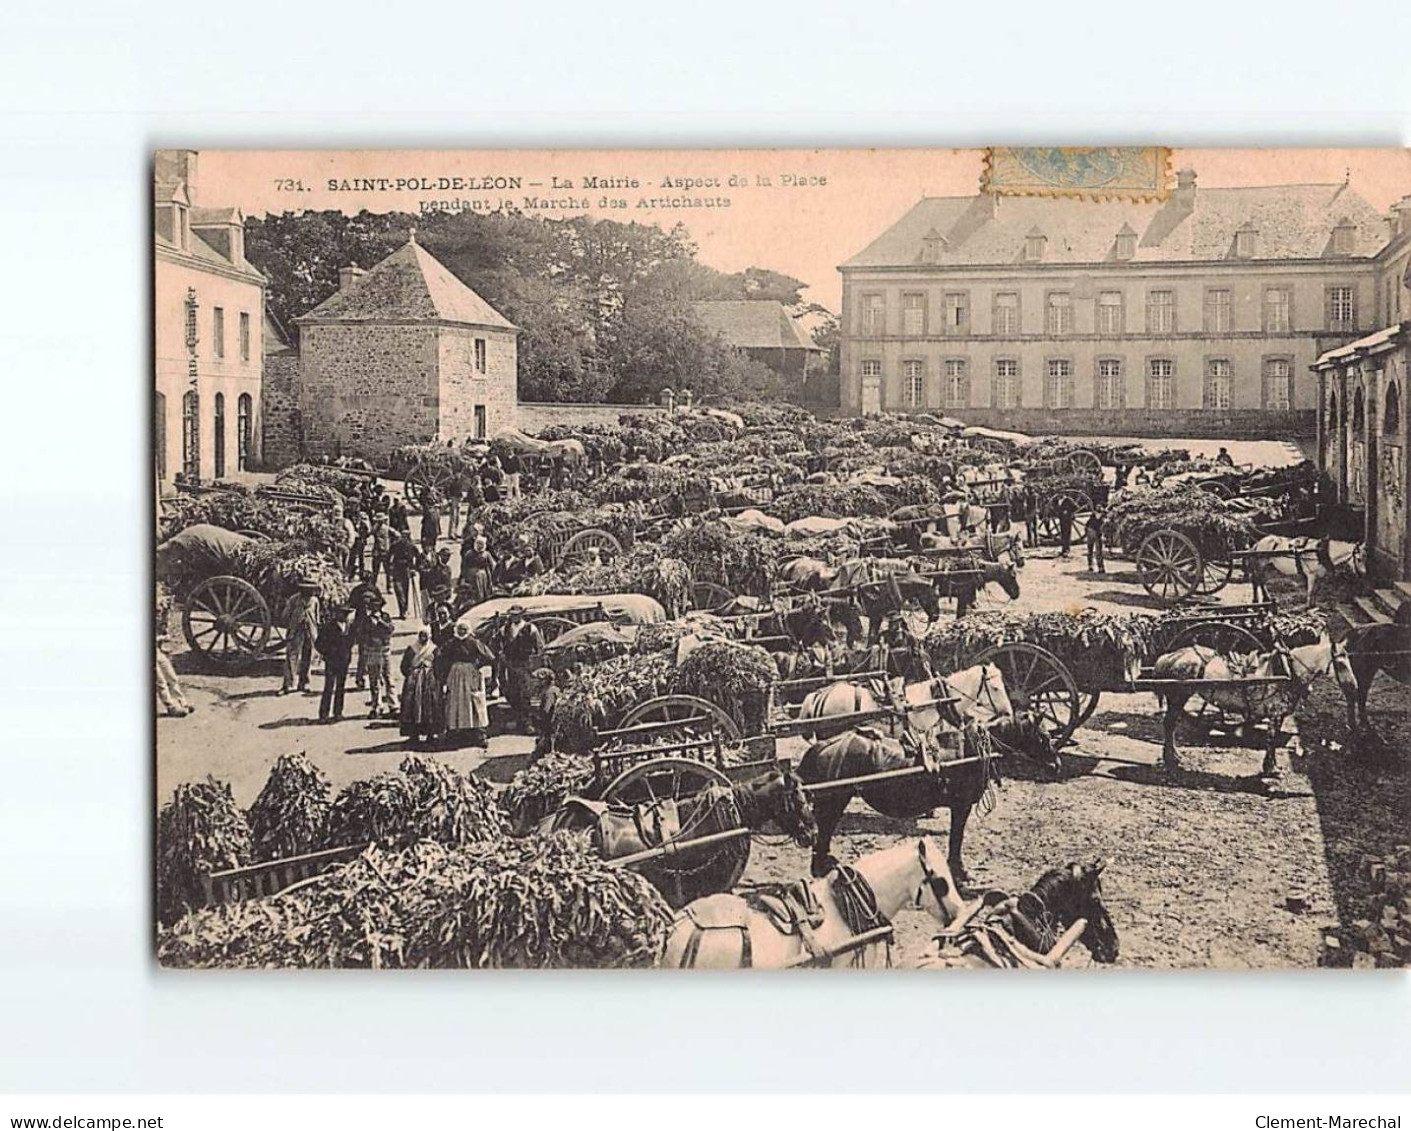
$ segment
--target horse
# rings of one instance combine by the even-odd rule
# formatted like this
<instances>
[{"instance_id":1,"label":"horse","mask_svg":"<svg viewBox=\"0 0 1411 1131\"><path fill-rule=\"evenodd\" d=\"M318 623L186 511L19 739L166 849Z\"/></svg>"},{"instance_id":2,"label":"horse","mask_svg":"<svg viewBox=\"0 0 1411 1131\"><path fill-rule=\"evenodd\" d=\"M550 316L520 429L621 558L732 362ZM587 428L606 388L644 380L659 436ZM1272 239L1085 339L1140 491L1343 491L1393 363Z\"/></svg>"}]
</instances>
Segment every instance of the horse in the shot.
<instances>
[{"instance_id":1,"label":"horse","mask_svg":"<svg viewBox=\"0 0 1411 1131\"><path fill-rule=\"evenodd\" d=\"M679 843L736 828L759 830L772 823L804 849L813 846L818 830L813 805L800 777L791 769L774 769L746 782L731 785L715 784L679 801L660 799L625 810L609 807L607 803L570 797L559 810L543 819L538 826L539 833L588 830L593 847L605 861L631 855L674 842ZM647 860L633 867L658 888L673 907L679 907L689 899L679 872L660 867L660 860ZM737 881L745 863L740 853L727 851L707 862L706 874L693 873L693 879L728 889Z\"/></svg>"},{"instance_id":2,"label":"horse","mask_svg":"<svg viewBox=\"0 0 1411 1131\"><path fill-rule=\"evenodd\" d=\"M802 555L787 559L779 565L777 575L779 580L794 590L821 592L832 588L837 576L838 571L819 559Z\"/></svg>"},{"instance_id":3,"label":"horse","mask_svg":"<svg viewBox=\"0 0 1411 1131\"><path fill-rule=\"evenodd\" d=\"M1198 644L1160 655L1151 668L1154 678L1178 680L1232 680L1231 688L1201 687L1173 688L1157 693L1163 708L1163 765L1169 770L1180 770L1174 734L1190 697L1197 694L1212 705L1243 717L1246 722L1265 721L1268 727L1264 760L1258 777L1276 776L1276 745L1284 719L1301 703L1314 679L1333 673L1350 703L1358 693L1356 678L1346 648L1323 637L1319 642L1289 649L1283 648L1234 661ZM1239 683L1240 679L1290 676L1291 684Z\"/></svg>"},{"instance_id":4,"label":"horse","mask_svg":"<svg viewBox=\"0 0 1411 1131\"><path fill-rule=\"evenodd\" d=\"M1348 702L1348 727L1355 732L1368 726L1367 701L1371 686L1379 672L1384 672L1394 680L1404 685L1411 685L1411 601L1402 605L1398 611L1395 623L1370 625L1353 630L1344 642L1356 686Z\"/></svg>"},{"instance_id":5,"label":"horse","mask_svg":"<svg viewBox=\"0 0 1411 1131\"><path fill-rule=\"evenodd\" d=\"M1009 565L1016 570L1023 567L1025 563L1022 537L1011 530L1000 532L991 531L973 536L963 544L977 552L984 562L1002 563L1005 556L1009 558Z\"/></svg>"},{"instance_id":6,"label":"horse","mask_svg":"<svg viewBox=\"0 0 1411 1131\"><path fill-rule=\"evenodd\" d=\"M1289 577L1300 576L1305 579L1307 604L1311 607L1317 586L1322 579L1341 569L1350 568L1357 576L1366 576L1365 548L1363 544L1329 539L1293 538L1276 535L1266 535L1257 541L1246 556L1246 566L1251 583L1254 601L1268 596L1267 583L1270 574L1275 572Z\"/></svg>"},{"instance_id":7,"label":"horse","mask_svg":"<svg viewBox=\"0 0 1411 1131\"><path fill-rule=\"evenodd\" d=\"M1049 955L1069 937L1068 930L1081 922L1083 926L1076 940L1085 946L1097 964L1114 964L1120 952L1116 928L1102 899L1100 878L1107 862L1099 860L1087 864L1071 863L1045 871L1027 891L1014 898L996 890L984 894L938 937L939 951L916 964L919 969L964 968L1055 968L1062 953L1050 959Z\"/></svg>"},{"instance_id":8,"label":"horse","mask_svg":"<svg viewBox=\"0 0 1411 1131\"><path fill-rule=\"evenodd\" d=\"M1058 758L1045 732L1031 720L1017 718L1004 687L1002 675L996 665L977 665L941 679L906 685L902 693L904 707L886 735L877 728L854 729L813 743L802 757L797 772L810 785L923 766L935 772L822 791L814 803L818 826L812 862L813 875L823 875L836 863L829 850L832 834L853 796L858 794L876 811L892 818L917 818L944 807L951 811L948 862L953 874L963 882L967 877L962 858L964 832L970 813L999 775L988 756L990 734L998 735L1011 749L1025 750L1052 773L1060 769ZM866 687L841 681L804 699L799 718L822 719L877 708L876 699ZM943 723L962 732L961 756L977 758L948 770L938 758L934 733Z\"/></svg>"},{"instance_id":9,"label":"horse","mask_svg":"<svg viewBox=\"0 0 1411 1131\"><path fill-rule=\"evenodd\" d=\"M827 876L743 895L721 893L692 901L679 912L670 927L659 964L663 967L704 969L781 968L817 964L836 965L853 939L871 930L890 926L894 917L907 905L926 911L945 928L961 912L961 901L955 884L933 838L923 836L862 856L852 867L840 866ZM854 967L871 965L882 947L890 961L889 943L880 941L853 948L846 962Z\"/></svg>"}]
</instances>

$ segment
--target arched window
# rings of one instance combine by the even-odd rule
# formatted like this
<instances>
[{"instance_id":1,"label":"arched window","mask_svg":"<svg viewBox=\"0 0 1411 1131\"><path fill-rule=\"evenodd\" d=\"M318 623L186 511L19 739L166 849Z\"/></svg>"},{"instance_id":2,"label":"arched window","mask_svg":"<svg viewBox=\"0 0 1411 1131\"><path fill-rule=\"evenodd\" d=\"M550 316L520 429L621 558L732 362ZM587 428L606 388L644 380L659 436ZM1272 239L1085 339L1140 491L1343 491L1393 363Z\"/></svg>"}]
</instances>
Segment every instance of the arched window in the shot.
<instances>
[{"instance_id":1,"label":"arched window","mask_svg":"<svg viewBox=\"0 0 1411 1131\"><path fill-rule=\"evenodd\" d=\"M1385 398L1385 406L1383 416L1383 433L1393 437L1399 433L1400 427L1399 389L1395 382L1391 382L1388 386Z\"/></svg>"},{"instance_id":2,"label":"arched window","mask_svg":"<svg viewBox=\"0 0 1411 1131\"><path fill-rule=\"evenodd\" d=\"M1364 395L1362 388L1358 387L1355 391L1353 400L1352 429L1354 437L1360 438L1364 435L1365 429Z\"/></svg>"},{"instance_id":3,"label":"arched window","mask_svg":"<svg viewBox=\"0 0 1411 1131\"><path fill-rule=\"evenodd\" d=\"M1338 426L1339 417L1338 414L1338 401L1336 391L1330 392L1326 417L1327 427L1329 431L1335 430Z\"/></svg>"},{"instance_id":4,"label":"arched window","mask_svg":"<svg viewBox=\"0 0 1411 1131\"><path fill-rule=\"evenodd\" d=\"M182 428L182 469L188 479L198 479L200 474L199 461L199 400L196 392L188 391L183 395Z\"/></svg>"},{"instance_id":5,"label":"arched window","mask_svg":"<svg viewBox=\"0 0 1411 1131\"><path fill-rule=\"evenodd\" d=\"M244 471L249 469L251 453L252 405L252 397L248 393L239 395L237 406L237 470Z\"/></svg>"},{"instance_id":6,"label":"arched window","mask_svg":"<svg viewBox=\"0 0 1411 1131\"><path fill-rule=\"evenodd\" d=\"M223 393L216 393L214 399L214 476L218 479L224 478L226 471L225 465L226 457L226 438L225 397Z\"/></svg>"}]
</instances>

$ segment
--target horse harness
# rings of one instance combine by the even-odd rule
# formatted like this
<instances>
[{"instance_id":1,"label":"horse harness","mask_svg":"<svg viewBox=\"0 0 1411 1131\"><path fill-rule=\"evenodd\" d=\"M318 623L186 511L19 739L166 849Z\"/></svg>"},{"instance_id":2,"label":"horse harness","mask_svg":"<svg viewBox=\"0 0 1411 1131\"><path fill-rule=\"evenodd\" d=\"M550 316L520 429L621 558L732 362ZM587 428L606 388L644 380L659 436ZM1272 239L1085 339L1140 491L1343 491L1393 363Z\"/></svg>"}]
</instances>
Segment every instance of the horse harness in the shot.
<instances>
[{"instance_id":1,"label":"horse harness","mask_svg":"<svg viewBox=\"0 0 1411 1131\"><path fill-rule=\"evenodd\" d=\"M949 935L944 932L937 937L940 947L938 957L943 964L975 957L997 968L1040 968L1024 951L1044 953L1052 947L1059 933L1057 917L1038 894L1031 891L1014 898L1001 890L991 890L982 897L985 908L982 918L971 919L957 934Z\"/></svg>"}]
</instances>

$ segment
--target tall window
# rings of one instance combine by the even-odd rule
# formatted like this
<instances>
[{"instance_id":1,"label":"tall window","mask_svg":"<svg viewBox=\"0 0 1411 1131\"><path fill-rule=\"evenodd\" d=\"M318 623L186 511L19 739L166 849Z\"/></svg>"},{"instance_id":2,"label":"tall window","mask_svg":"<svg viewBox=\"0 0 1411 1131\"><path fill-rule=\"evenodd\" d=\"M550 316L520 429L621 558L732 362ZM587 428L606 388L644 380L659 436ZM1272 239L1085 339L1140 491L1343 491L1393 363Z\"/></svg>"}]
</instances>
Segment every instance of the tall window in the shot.
<instances>
[{"instance_id":1,"label":"tall window","mask_svg":"<svg viewBox=\"0 0 1411 1131\"><path fill-rule=\"evenodd\" d=\"M1019 364L1016 359L995 359L992 389L992 407L1005 409L1019 407L1021 399Z\"/></svg>"},{"instance_id":2,"label":"tall window","mask_svg":"<svg viewBox=\"0 0 1411 1131\"><path fill-rule=\"evenodd\" d=\"M1053 409L1065 409L1072 407L1073 395L1072 362L1066 359L1051 359L1047 362L1045 385L1045 407Z\"/></svg>"},{"instance_id":3,"label":"tall window","mask_svg":"<svg viewBox=\"0 0 1411 1131\"><path fill-rule=\"evenodd\" d=\"M195 391L189 391L184 394L182 404L182 468L188 479L198 479L200 474L199 461L199 400Z\"/></svg>"},{"instance_id":4,"label":"tall window","mask_svg":"<svg viewBox=\"0 0 1411 1131\"><path fill-rule=\"evenodd\" d=\"M1350 331L1356 328L1355 293L1351 286L1341 285L1331 285L1326 288L1326 303L1327 329L1335 331Z\"/></svg>"},{"instance_id":5,"label":"tall window","mask_svg":"<svg viewBox=\"0 0 1411 1131\"><path fill-rule=\"evenodd\" d=\"M1265 332L1270 334L1287 333L1291 330L1291 290L1286 287L1270 287L1265 290L1264 325Z\"/></svg>"},{"instance_id":6,"label":"tall window","mask_svg":"<svg viewBox=\"0 0 1411 1131\"><path fill-rule=\"evenodd\" d=\"M1045 236L1037 232L1032 232L1025 238L1024 253L1025 260L1033 262L1042 260L1044 256L1046 240Z\"/></svg>"},{"instance_id":7,"label":"tall window","mask_svg":"<svg viewBox=\"0 0 1411 1131\"><path fill-rule=\"evenodd\" d=\"M969 332L969 317L968 294L963 292L952 292L945 295L944 299L945 321L945 334L964 334Z\"/></svg>"},{"instance_id":8,"label":"tall window","mask_svg":"<svg viewBox=\"0 0 1411 1131\"><path fill-rule=\"evenodd\" d=\"M1292 406L1292 362L1286 358L1267 358L1264 363L1264 407L1273 410L1289 410Z\"/></svg>"},{"instance_id":9,"label":"tall window","mask_svg":"<svg viewBox=\"0 0 1411 1131\"><path fill-rule=\"evenodd\" d=\"M1124 312L1123 296L1121 291L1103 291L1098 295L1097 310L1097 329L1099 334L1118 335L1123 334Z\"/></svg>"},{"instance_id":10,"label":"tall window","mask_svg":"<svg viewBox=\"0 0 1411 1131\"><path fill-rule=\"evenodd\" d=\"M961 409L969 407L969 381L967 360L963 358L948 358L944 364L944 406L949 409Z\"/></svg>"},{"instance_id":11,"label":"tall window","mask_svg":"<svg viewBox=\"0 0 1411 1131\"><path fill-rule=\"evenodd\" d=\"M1175 407L1174 362L1168 359L1151 359L1148 364L1146 395L1146 407L1150 409L1170 409Z\"/></svg>"},{"instance_id":12,"label":"tall window","mask_svg":"<svg viewBox=\"0 0 1411 1131\"><path fill-rule=\"evenodd\" d=\"M485 405L475 405L473 410L474 416L474 433L476 439L485 439L487 432L487 411Z\"/></svg>"},{"instance_id":13,"label":"tall window","mask_svg":"<svg viewBox=\"0 0 1411 1131\"><path fill-rule=\"evenodd\" d=\"M251 337L251 329L250 316L248 312L240 312L238 327L240 361L245 362L250 361Z\"/></svg>"},{"instance_id":14,"label":"tall window","mask_svg":"<svg viewBox=\"0 0 1411 1131\"><path fill-rule=\"evenodd\" d=\"M1020 311L1019 294L1015 292L997 292L994 297L993 334L1011 337L1020 333Z\"/></svg>"},{"instance_id":15,"label":"tall window","mask_svg":"<svg viewBox=\"0 0 1411 1131\"><path fill-rule=\"evenodd\" d=\"M902 296L902 333L908 336L922 336L925 332L926 297L924 293L907 293Z\"/></svg>"},{"instance_id":16,"label":"tall window","mask_svg":"<svg viewBox=\"0 0 1411 1131\"><path fill-rule=\"evenodd\" d=\"M237 403L237 470L244 471L250 469L252 430L252 397L248 393L239 395Z\"/></svg>"},{"instance_id":17,"label":"tall window","mask_svg":"<svg viewBox=\"0 0 1411 1131\"><path fill-rule=\"evenodd\" d=\"M1115 257L1120 260L1130 260L1134 258L1136 247L1136 233L1122 230L1116 237L1115 246Z\"/></svg>"},{"instance_id":18,"label":"tall window","mask_svg":"<svg viewBox=\"0 0 1411 1131\"><path fill-rule=\"evenodd\" d=\"M225 477L226 439L225 398L223 393L216 393L214 399L214 416L213 420L214 430L214 476L218 479Z\"/></svg>"},{"instance_id":19,"label":"tall window","mask_svg":"<svg viewBox=\"0 0 1411 1131\"><path fill-rule=\"evenodd\" d=\"M482 374L486 373L487 369L487 343L485 338L476 338L474 341L474 364L475 372Z\"/></svg>"},{"instance_id":20,"label":"tall window","mask_svg":"<svg viewBox=\"0 0 1411 1131\"><path fill-rule=\"evenodd\" d=\"M1102 358L1097 362L1094 404L1097 409L1122 409L1125 405L1125 392L1121 358Z\"/></svg>"},{"instance_id":21,"label":"tall window","mask_svg":"<svg viewBox=\"0 0 1411 1131\"><path fill-rule=\"evenodd\" d=\"M1070 292L1050 292L1046 298L1046 332L1050 335L1066 335L1072 332L1073 320L1072 301Z\"/></svg>"},{"instance_id":22,"label":"tall window","mask_svg":"<svg viewBox=\"0 0 1411 1131\"><path fill-rule=\"evenodd\" d=\"M225 355L224 322L224 310L220 307L213 307L213 356L218 359L223 359Z\"/></svg>"},{"instance_id":23,"label":"tall window","mask_svg":"<svg viewBox=\"0 0 1411 1131\"><path fill-rule=\"evenodd\" d=\"M862 334L870 336L879 336L885 332L885 300L883 295L879 293L873 293L862 296Z\"/></svg>"},{"instance_id":24,"label":"tall window","mask_svg":"<svg viewBox=\"0 0 1411 1131\"><path fill-rule=\"evenodd\" d=\"M1157 334L1171 333L1175 331L1176 321L1175 291L1162 289L1149 291L1147 298L1147 332Z\"/></svg>"},{"instance_id":25,"label":"tall window","mask_svg":"<svg viewBox=\"0 0 1411 1131\"><path fill-rule=\"evenodd\" d=\"M1400 397L1398 384L1394 381L1389 383L1387 388L1382 423L1382 432L1389 436L1398 436L1400 428Z\"/></svg>"},{"instance_id":26,"label":"tall window","mask_svg":"<svg viewBox=\"0 0 1411 1131\"><path fill-rule=\"evenodd\" d=\"M1208 289L1205 293L1204 316L1204 329L1206 333L1228 333L1232 327L1231 310L1231 292L1227 289Z\"/></svg>"},{"instance_id":27,"label":"tall window","mask_svg":"<svg viewBox=\"0 0 1411 1131\"><path fill-rule=\"evenodd\" d=\"M1213 410L1226 410L1230 408L1231 400L1231 362L1227 359L1216 358L1207 360L1202 399L1203 408Z\"/></svg>"},{"instance_id":28,"label":"tall window","mask_svg":"<svg viewBox=\"0 0 1411 1131\"><path fill-rule=\"evenodd\" d=\"M904 396L906 405L913 408L923 406L925 402L924 385L924 367L922 362L918 360L907 360L902 363L903 385Z\"/></svg>"}]
</instances>

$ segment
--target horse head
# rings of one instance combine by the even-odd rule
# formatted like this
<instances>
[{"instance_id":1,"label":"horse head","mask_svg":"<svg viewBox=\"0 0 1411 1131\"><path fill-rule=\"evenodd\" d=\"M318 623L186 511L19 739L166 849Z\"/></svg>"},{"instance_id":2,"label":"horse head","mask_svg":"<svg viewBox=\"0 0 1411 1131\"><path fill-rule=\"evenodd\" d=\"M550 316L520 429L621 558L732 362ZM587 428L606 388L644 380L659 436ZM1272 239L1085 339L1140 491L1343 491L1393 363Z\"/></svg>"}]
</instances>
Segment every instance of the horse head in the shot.
<instances>
[{"instance_id":1,"label":"horse head","mask_svg":"<svg viewBox=\"0 0 1411 1131\"><path fill-rule=\"evenodd\" d=\"M1086 920L1087 925L1080 939L1095 961L1102 964L1114 964L1119 954L1118 934L1102 898L1100 876L1106 865L1104 859L1085 864L1073 863L1049 870L1035 883L1032 890L1057 922L1057 934L1080 919Z\"/></svg>"},{"instance_id":2,"label":"horse head","mask_svg":"<svg viewBox=\"0 0 1411 1131\"><path fill-rule=\"evenodd\" d=\"M987 584L993 582L999 584L1011 600L1018 599L1021 593L1020 586L1014 567L1005 565L1001 563L992 563L984 572L984 579Z\"/></svg>"},{"instance_id":3,"label":"horse head","mask_svg":"<svg viewBox=\"0 0 1411 1131\"><path fill-rule=\"evenodd\" d=\"M913 902L915 907L924 909L944 927L949 926L963 911L962 900L947 859L946 851L930 836L921 836L917 843L917 860L920 873Z\"/></svg>"},{"instance_id":4,"label":"horse head","mask_svg":"<svg viewBox=\"0 0 1411 1131\"><path fill-rule=\"evenodd\" d=\"M1063 776L1063 766L1060 754L1047 730L1043 727L1041 717L1032 711L1017 712L1012 719L1001 719L990 726L990 732L1005 748L1018 754L1037 765L1044 771L1057 778Z\"/></svg>"}]
</instances>

